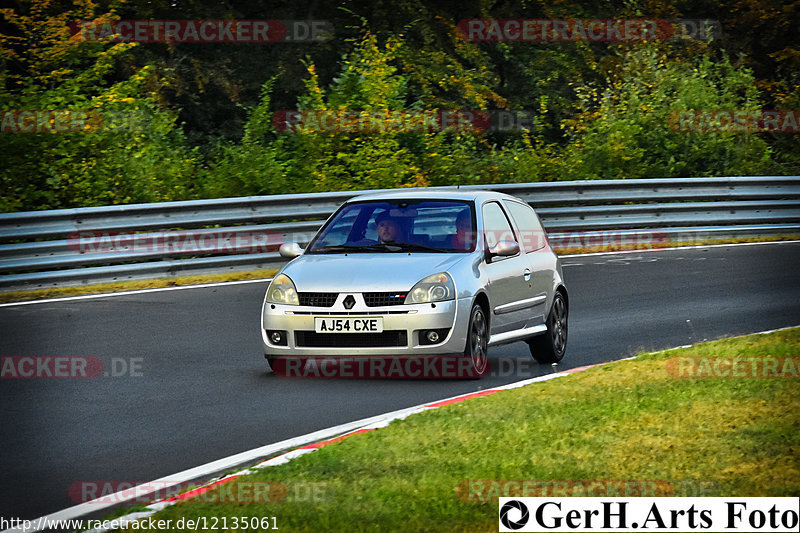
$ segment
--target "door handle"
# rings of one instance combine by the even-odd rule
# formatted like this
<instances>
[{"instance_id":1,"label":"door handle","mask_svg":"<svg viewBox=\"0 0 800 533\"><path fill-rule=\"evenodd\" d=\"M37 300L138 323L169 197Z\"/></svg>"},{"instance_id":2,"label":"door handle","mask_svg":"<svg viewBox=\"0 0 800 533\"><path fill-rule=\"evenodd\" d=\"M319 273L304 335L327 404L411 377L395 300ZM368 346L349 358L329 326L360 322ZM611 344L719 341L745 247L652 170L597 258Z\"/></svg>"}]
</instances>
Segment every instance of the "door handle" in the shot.
<instances>
[{"instance_id":1,"label":"door handle","mask_svg":"<svg viewBox=\"0 0 800 533\"><path fill-rule=\"evenodd\" d=\"M525 281L530 281L531 275L531 270L527 268L526 268L523 273L523 277Z\"/></svg>"}]
</instances>

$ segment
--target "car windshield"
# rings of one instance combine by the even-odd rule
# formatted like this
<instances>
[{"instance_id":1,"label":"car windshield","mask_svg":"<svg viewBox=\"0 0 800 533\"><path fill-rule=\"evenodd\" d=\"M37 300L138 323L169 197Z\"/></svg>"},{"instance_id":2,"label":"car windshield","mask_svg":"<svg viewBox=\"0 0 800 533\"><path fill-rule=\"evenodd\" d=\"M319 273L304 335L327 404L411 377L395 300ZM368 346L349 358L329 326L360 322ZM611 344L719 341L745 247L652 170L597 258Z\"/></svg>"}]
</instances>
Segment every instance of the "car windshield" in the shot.
<instances>
[{"instance_id":1,"label":"car windshield","mask_svg":"<svg viewBox=\"0 0 800 533\"><path fill-rule=\"evenodd\" d=\"M310 243L307 253L394 253L398 252L465 253L473 251L475 247L475 224L474 209L471 203L465 201L404 199L387 201L369 201L350 203L343 206Z\"/></svg>"}]
</instances>

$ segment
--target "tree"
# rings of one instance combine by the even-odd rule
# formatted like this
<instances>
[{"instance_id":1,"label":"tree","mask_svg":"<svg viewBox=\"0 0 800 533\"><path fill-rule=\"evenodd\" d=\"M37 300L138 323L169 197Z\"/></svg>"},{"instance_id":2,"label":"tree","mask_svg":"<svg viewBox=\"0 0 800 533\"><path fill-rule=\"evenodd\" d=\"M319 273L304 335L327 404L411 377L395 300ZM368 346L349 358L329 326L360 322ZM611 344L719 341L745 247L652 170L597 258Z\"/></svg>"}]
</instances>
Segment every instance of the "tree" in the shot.
<instances>
[{"instance_id":1,"label":"tree","mask_svg":"<svg viewBox=\"0 0 800 533\"><path fill-rule=\"evenodd\" d=\"M356 131L322 131L306 128L294 133L293 146L295 154L291 172L297 183L308 182L314 190L339 190L423 186L428 184L415 160L414 155L401 141L404 132L364 130L357 127ZM393 65L398 49L402 44L399 40L389 39L381 46L374 35L366 31L357 47L342 58L340 72L326 91L321 87L314 63L307 63L309 78L305 81L306 93L299 100L298 109L311 112L329 111L339 116L346 111L387 113L387 117L404 110L407 96L407 78L397 72L397 67Z\"/></svg>"},{"instance_id":2,"label":"tree","mask_svg":"<svg viewBox=\"0 0 800 533\"><path fill-rule=\"evenodd\" d=\"M54 0L29 0L17 10L0 9L9 30L0 35L0 47L4 59L0 100L4 120L0 143L4 156L0 180L0 210L47 209L106 204L170 200L191 197L191 188L184 177L191 175L195 163L193 151L186 147L182 133L175 125L176 114L157 105L151 89L160 82L154 65L137 66L127 63L135 43L85 42L79 34L70 35L69 22L85 20L114 20L114 9L100 15L90 0L79 0L65 6ZM37 117L32 133L19 127L33 124L30 111ZM59 127L59 118L69 117L70 127Z\"/></svg>"},{"instance_id":3,"label":"tree","mask_svg":"<svg viewBox=\"0 0 800 533\"><path fill-rule=\"evenodd\" d=\"M724 54L716 62L706 53L689 60L669 59L658 45L642 45L620 53L619 68L612 72L603 85L585 84L575 89L581 98L579 114L564 123L570 134L570 142L563 155L565 179L591 179L744 175L757 175L774 171L769 145L756 133L729 131L682 131L676 127L675 113L693 110L755 110L761 107L760 95L755 86L752 73L744 67L736 68Z\"/></svg>"}]
</instances>

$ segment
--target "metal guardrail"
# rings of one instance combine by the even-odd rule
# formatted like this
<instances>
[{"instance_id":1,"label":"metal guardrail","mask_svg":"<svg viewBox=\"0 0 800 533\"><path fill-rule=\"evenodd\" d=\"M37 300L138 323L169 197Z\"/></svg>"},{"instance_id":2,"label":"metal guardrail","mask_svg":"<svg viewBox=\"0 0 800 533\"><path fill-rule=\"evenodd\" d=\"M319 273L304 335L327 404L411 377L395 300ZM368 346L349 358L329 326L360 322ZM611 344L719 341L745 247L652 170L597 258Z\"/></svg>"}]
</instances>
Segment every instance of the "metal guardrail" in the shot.
<instances>
[{"instance_id":1,"label":"metal guardrail","mask_svg":"<svg viewBox=\"0 0 800 533\"><path fill-rule=\"evenodd\" d=\"M367 190L310 194L282 195L25 212L0 214L0 290L7 290L174 276L180 274L219 272L279 267L284 261L275 250L282 240L305 242L342 202ZM514 195L535 206L552 238L564 240L570 232L616 231L621 236L657 231L660 236L675 241L800 233L800 176L771 176L763 177L688 178L552 182L469 186L461 189L489 189ZM202 246L177 249L144 247L136 244L188 236L200 242L214 241L217 245L205 254ZM99 239L80 239L84 235L106 235L104 251L91 248Z\"/></svg>"}]
</instances>

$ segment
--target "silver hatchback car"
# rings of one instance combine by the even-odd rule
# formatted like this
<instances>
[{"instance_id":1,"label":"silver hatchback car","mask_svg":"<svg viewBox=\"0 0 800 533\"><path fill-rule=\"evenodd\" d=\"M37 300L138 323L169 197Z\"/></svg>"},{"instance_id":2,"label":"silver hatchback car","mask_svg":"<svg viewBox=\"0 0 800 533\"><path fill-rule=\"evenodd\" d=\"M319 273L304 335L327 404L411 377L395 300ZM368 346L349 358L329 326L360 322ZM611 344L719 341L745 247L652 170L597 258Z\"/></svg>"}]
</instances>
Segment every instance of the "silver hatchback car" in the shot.
<instances>
[{"instance_id":1,"label":"silver hatchback car","mask_svg":"<svg viewBox=\"0 0 800 533\"><path fill-rule=\"evenodd\" d=\"M471 368L471 378L488 374L488 347L518 341L526 341L536 362L555 363L563 358L567 342L569 301L558 257L549 244L539 217L525 201L502 193L472 190L414 189L361 195L344 203L319 230L304 251L295 242L281 245L281 255L293 259L278 272L268 287L262 309L261 330L264 353L272 368L282 355L297 358L340 356L355 358L363 356L403 357L457 356Z\"/></svg>"}]
</instances>

